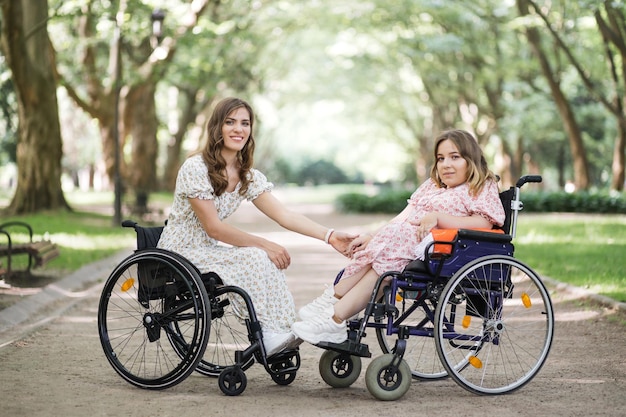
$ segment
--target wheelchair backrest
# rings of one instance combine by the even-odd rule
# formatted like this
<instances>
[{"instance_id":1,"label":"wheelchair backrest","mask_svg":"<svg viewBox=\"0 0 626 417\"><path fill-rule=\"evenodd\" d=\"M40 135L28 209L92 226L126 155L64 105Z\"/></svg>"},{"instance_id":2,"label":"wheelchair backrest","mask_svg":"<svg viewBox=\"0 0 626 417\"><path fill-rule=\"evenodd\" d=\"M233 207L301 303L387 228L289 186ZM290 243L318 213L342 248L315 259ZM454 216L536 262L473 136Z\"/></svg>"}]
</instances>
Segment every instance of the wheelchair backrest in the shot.
<instances>
[{"instance_id":1,"label":"wheelchair backrest","mask_svg":"<svg viewBox=\"0 0 626 417\"><path fill-rule=\"evenodd\" d=\"M138 226L135 228L137 235L137 249L139 250L148 248L152 248L156 247L162 232L164 228L163 226L157 227L142 227Z\"/></svg>"},{"instance_id":2,"label":"wheelchair backrest","mask_svg":"<svg viewBox=\"0 0 626 417\"><path fill-rule=\"evenodd\" d=\"M125 220L122 224L123 227L134 227L137 237L137 250L139 250L156 247L161 235L164 228L163 226L148 227L144 227L140 226L135 222L130 220Z\"/></svg>"},{"instance_id":3,"label":"wheelchair backrest","mask_svg":"<svg viewBox=\"0 0 626 417\"><path fill-rule=\"evenodd\" d=\"M515 198L515 188L511 188L505 191L500 192L499 196L503 206L505 214L505 220L503 225L500 229L504 231L505 234L510 234L511 225L512 221L512 202Z\"/></svg>"}]
</instances>

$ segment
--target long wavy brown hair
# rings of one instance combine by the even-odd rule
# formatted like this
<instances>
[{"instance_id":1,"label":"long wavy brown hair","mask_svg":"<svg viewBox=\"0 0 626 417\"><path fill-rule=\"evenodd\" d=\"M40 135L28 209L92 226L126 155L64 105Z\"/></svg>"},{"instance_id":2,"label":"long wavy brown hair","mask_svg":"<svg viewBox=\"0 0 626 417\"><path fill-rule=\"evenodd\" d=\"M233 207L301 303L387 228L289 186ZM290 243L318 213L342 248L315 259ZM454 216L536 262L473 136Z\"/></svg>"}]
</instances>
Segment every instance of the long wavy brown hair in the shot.
<instances>
[{"instance_id":1,"label":"long wavy brown hair","mask_svg":"<svg viewBox=\"0 0 626 417\"><path fill-rule=\"evenodd\" d=\"M199 152L208 168L208 175L216 196L222 195L225 191L228 185L228 180L226 172L226 162L222 156L221 152L224 146L224 141L222 135L222 128L226 119L233 111L243 107L248 111L250 120L250 135L246 144L243 148L237 155L237 160L239 168L239 177L241 184L239 192L242 196L247 192L251 178L250 171L253 165L253 158L255 147L255 142L253 133L254 121L254 113L250 105L245 101L241 99L232 97L221 100L216 106L207 125L207 142L205 147Z\"/></svg>"},{"instance_id":2,"label":"long wavy brown hair","mask_svg":"<svg viewBox=\"0 0 626 417\"><path fill-rule=\"evenodd\" d=\"M497 177L489 168L481 148L473 135L466 131L458 129L448 130L441 133L435 142L434 151L435 162L430 172L430 176L441 189L446 187L439 177L437 170L437 154L440 143L446 140L451 140L454 144L463 158L467 161L468 166L466 182L468 183L470 190L470 194L476 196L482 189L486 181L490 179L497 182Z\"/></svg>"}]
</instances>

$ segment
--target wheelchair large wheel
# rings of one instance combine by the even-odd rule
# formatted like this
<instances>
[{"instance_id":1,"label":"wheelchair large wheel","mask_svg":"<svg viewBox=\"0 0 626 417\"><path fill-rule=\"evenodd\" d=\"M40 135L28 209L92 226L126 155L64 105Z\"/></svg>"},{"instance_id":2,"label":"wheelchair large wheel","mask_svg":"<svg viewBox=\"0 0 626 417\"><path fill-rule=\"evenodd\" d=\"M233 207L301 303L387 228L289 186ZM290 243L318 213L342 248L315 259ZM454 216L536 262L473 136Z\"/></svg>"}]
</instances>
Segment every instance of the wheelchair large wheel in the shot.
<instances>
[{"instance_id":1,"label":"wheelchair large wheel","mask_svg":"<svg viewBox=\"0 0 626 417\"><path fill-rule=\"evenodd\" d=\"M435 313L436 319L435 325L436 347L441 360L449 375L460 385L471 392L479 394L501 394L511 392L522 387L536 375L546 360L551 346L554 329L554 313L548 292L539 277L528 267L512 257L495 255L482 257L462 267L450 280L444 289ZM466 361L467 366L457 366Z\"/></svg>"},{"instance_id":2,"label":"wheelchair large wheel","mask_svg":"<svg viewBox=\"0 0 626 417\"><path fill-rule=\"evenodd\" d=\"M195 269L183 258L171 252L159 249L147 249L137 252L124 260L112 273L105 284L100 300L98 314L98 325L100 340L106 357L117 373L130 383L139 387L150 389L164 389L176 385L193 372L205 351L210 331L210 309L205 287Z\"/></svg>"},{"instance_id":3,"label":"wheelchair large wheel","mask_svg":"<svg viewBox=\"0 0 626 417\"><path fill-rule=\"evenodd\" d=\"M440 360L436 350L434 335L433 320L435 307L430 299L423 300L415 299L415 295L400 290L395 299L395 305L398 311L398 315L393 321L401 326L408 326L413 331L425 332L425 335L412 335L407 340L405 353L403 357L411 370L412 376L417 379L430 380L435 380L447 377L447 372ZM387 335L387 329L376 327L376 335L383 354L393 353L398 334ZM377 316L374 320L378 323L386 323L387 318Z\"/></svg>"},{"instance_id":4,"label":"wheelchair large wheel","mask_svg":"<svg viewBox=\"0 0 626 417\"><path fill-rule=\"evenodd\" d=\"M225 368L229 368L235 364L235 352L245 350L250 344L248 330L245 321L249 316L246 304L240 293L234 290L217 288L215 292L209 294L211 310L211 329L205 353L195 370L204 375L217 378ZM254 364L254 358L250 358L244 363L239 365L244 371Z\"/></svg>"}]
</instances>

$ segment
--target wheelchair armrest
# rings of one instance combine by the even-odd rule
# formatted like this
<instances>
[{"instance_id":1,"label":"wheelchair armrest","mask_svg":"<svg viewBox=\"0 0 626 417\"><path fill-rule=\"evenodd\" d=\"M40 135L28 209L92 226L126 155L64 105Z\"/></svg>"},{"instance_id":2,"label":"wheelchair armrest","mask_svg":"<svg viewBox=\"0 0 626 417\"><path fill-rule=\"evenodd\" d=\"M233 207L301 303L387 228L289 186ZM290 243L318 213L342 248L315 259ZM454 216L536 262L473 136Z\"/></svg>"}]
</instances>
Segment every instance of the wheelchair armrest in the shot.
<instances>
[{"instance_id":1,"label":"wheelchair armrest","mask_svg":"<svg viewBox=\"0 0 626 417\"><path fill-rule=\"evenodd\" d=\"M484 241L502 243L507 243L511 242L513 236L506 234L501 230L497 229L488 230L482 229L458 229L458 238L469 238Z\"/></svg>"}]
</instances>

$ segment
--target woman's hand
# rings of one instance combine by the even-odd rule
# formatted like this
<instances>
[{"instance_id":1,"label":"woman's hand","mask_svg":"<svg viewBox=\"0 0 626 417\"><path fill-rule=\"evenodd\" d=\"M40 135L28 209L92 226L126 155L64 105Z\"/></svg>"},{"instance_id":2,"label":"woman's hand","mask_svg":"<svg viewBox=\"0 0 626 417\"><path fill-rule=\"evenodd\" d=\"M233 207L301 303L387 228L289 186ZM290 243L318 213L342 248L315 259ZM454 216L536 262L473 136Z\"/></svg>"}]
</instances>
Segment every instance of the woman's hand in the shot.
<instances>
[{"instance_id":1,"label":"woman's hand","mask_svg":"<svg viewBox=\"0 0 626 417\"><path fill-rule=\"evenodd\" d=\"M336 250L340 253L345 256L350 256L350 247L352 242L357 238L357 234L350 234L345 232L335 231L331 235L329 239L329 244Z\"/></svg>"},{"instance_id":2,"label":"woman's hand","mask_svg":"<svg viewBox=\"0 0 626 417\"><path fill-rule=\"evenodd\" d=\"M287 249L277 244L267 240L263 247L271 261L275 264L278 269L282 270L287 269L291 262L291 259Z\"/></svg>"},{"instance_id":3,"label":"woman's hand","mask_svg":"<svg viewBox=\"0 0 626 417\"><path fill-rule=\"evenodd\" d=\"M438 223L438 213L434 212L431 212L422 217L422 219L418 222L413 224L417 226L417 236L420 241L424 239L430 232L433 228L437 227Z\"/></svg>"},{"instance_id":4,"label":"woman's hand","mask_svg":"<svg viewBox=\"0 0 626 417\"><path fill-rule=\"evenodd\" d=\"M367 234L360 235L352 241L348 248L348 256L352 258L354 254L361 251L365 249L371 240L373 235Z\"/></svg>"}]
</instances>

